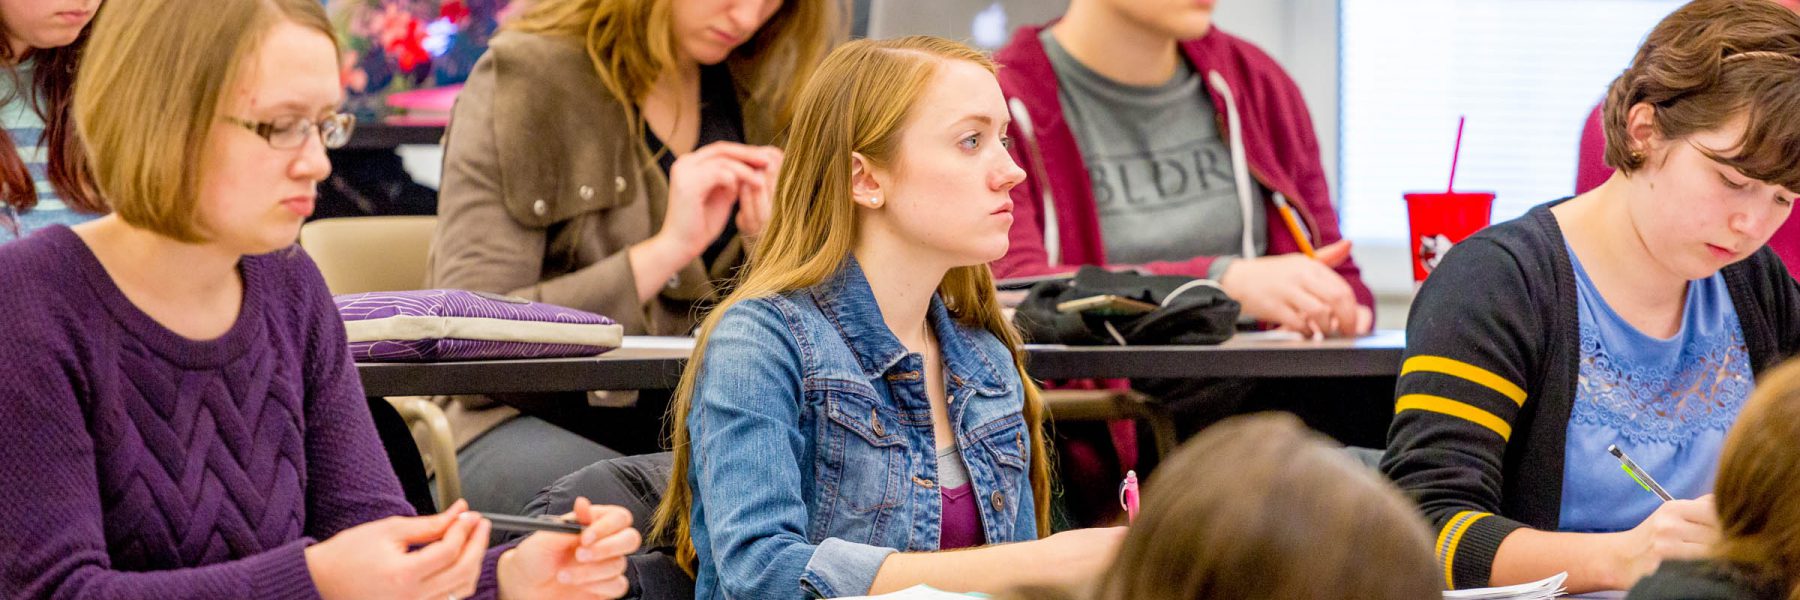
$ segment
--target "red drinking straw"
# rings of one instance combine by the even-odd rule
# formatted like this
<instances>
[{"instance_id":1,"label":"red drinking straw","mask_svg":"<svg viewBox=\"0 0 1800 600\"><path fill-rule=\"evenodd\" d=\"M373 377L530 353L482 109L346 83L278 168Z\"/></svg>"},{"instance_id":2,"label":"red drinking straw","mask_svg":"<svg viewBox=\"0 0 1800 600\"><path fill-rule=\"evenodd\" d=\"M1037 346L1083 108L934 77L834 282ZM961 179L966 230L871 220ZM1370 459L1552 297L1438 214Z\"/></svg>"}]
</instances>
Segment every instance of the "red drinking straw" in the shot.
<instances>
[{"instance_id":1,"label":"red drinking straw","mask_svg":"<svg viewBox=\"0 0 1800 600\"><path fill-rule=\"evenodd\" d=\"M1454 193L1454 184L1458 160L1460 153L1460 148L1466 116L1459 116L1458 128L1454 147L1448 188L1446 193Z\"/></svg>"}]
</instances>

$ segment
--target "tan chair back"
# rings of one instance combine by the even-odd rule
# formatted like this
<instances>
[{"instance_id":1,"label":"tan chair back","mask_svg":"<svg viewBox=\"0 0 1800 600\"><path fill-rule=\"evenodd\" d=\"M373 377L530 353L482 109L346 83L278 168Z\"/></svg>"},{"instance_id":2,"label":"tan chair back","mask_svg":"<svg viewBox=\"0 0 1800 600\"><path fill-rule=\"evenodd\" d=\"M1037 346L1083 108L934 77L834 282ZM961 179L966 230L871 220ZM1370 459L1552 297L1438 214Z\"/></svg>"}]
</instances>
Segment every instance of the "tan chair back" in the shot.
<instances>
[{"instance_id":1,"label":"tan chair back","mask_svg":"<svg viewBox=\"0 0 1800 600\"><path fill-rule=\"evenodd\" d=\"M428 256L436 225L435 216L375 216L322 219L305 224L301 229L300 244L317 264L332 294L336 295L377 291L400 291L422 289L427 275Z\"/></svg>"}]
</instances>

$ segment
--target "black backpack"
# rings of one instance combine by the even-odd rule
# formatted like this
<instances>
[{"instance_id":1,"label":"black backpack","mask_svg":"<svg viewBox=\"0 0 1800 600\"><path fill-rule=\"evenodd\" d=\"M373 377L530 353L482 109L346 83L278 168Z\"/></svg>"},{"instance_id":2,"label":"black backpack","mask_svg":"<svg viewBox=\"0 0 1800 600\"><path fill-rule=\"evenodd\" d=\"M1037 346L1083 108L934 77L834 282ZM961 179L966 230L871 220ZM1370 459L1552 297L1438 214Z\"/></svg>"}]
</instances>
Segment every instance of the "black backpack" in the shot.
<instances>
[{"instance_id":1,"label":"black backpack","mask_svg":"<svg viewBox=\"0 0 1800 600\"><path fill-rule=\"evenodd\" d=\"M1133 272L1114 272L1092 266L1084 266L1072 278L1042 281L1031 287L1025 300L1017 307L1014 322L1028 343L1080 345L1208 345L1222 343L1234 334L1241 307L1213 281L1179 276L1144 275ZM1140 314L1104 314L1100 312L1062 312L1057 309L1058 304L1100 295L1111 295L1156 305L1156 309Z\"/></svg>"}]
</instances>

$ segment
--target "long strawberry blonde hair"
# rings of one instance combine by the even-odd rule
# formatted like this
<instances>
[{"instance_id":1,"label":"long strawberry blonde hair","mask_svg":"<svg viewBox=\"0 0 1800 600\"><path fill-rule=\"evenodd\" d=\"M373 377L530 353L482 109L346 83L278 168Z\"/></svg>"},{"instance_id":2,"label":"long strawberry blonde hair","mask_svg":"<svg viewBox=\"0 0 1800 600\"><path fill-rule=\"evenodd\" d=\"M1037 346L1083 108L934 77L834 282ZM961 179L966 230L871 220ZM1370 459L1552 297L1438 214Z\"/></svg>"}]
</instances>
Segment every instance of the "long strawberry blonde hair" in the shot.
<instances>
[{"instance_id":1,"label":"long strawberry blonde hair","mask_svg":"<svg viewBox=\"0 0 1800 600\"><path fill-rule=\"evenodd\" d=\"M722 315L738 302L817 286L839 271L851 254L858 235L858 216L851 194L851 156L854 151L881 165L893 165L910 111L944 61L965 61L993 71L997 68L987 56L963 44L935 37L918 36L884 40L858 40L831 52L797 99L795 119L784 149L785 157L773 200L771 220L736 289L703 322L688 366L676 391L670 410L674 459L669 487L654 517L651 539L675 543L679 563L692 574L697 566L690 519L695 494L687 482L692 462L686 423L693 404L693 393L710 335ZM1039 390L1025 372L1020 337L1003 314L988 265L957 267L946 274L937 291L951 315L960 322L990 331L1011 350L1024 395L1023 414L1030 430L1031 452L1030 474L1040 537L1049 533L1050 472L1043 425L1045 412Z\"/></svg>"}]
</instances>

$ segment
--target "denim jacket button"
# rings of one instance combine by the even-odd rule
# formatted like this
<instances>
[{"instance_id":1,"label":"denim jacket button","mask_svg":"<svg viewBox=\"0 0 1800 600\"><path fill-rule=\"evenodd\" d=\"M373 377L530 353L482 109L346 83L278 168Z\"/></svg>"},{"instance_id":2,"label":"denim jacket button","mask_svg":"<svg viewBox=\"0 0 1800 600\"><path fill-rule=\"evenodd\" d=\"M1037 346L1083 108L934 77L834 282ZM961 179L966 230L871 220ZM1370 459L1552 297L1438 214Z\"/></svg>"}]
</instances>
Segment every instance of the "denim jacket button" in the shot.
<instances>
[{"instance_id":1,"label":"denim jacket button","mask_svg":"<svg viewBox=\"0 0 1800 600\"><path fill-rule=\"evenodd\" d=\"M870 419L873 431L877 437L881 437L886 435L886 434L876 411L872 408L871 413L871 419Z\"/></svg>"},{"instance_id":2,"label":"denim jacket button","mask_svg":"<svg viewBox=\"0 0 1800 600\"><path fill-rule=\"evenodd\" d=\"M991 503L995 511L1003 511L1005 506L1005 500L1003 492L996 492L991 495Z\"/></svg>"}]
</instances>

